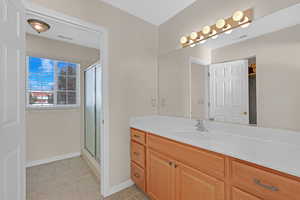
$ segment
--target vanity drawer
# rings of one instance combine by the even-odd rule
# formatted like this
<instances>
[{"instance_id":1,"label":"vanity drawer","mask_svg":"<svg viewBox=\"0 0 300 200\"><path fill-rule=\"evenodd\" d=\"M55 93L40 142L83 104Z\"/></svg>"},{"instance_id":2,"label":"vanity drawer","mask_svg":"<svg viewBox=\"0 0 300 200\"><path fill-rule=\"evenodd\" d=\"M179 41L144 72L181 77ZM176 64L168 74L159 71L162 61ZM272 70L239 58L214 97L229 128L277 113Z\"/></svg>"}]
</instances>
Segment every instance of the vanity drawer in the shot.
<instances>
[{"instance_id":1,"label":"vanity drawer","mask_svg":"<svg viewBox=\"0 0 300 200\"><path fill-rule=\"evenodd\" d=\"M146 143L146 133L142 131L135 129L131 128L131 139L135 141L145 145Z\"/></svg>"},{"instance_id":2,"label":"vanity drawer","mask_svg":"<svg viewBox=\"0 0 300 200\"><path fill-rule=\"evenodd\" d=\"M137 165L135 163L131 162L131 177L134 183L141 189L145 192L145 173L144 169L143 169Z\"/></svg>"},{"instance_id":3,"label":"vanity drawer","mask_svg":"<svg viewBox=\"0 0 300 200\"><path fill-rule=\"evenodd\" d=\"M143 168L145 168L145 147L142 145L133 141L131 143L131 160L139 165Z\"/></svg>"},{"instance_id":4,"label":"vanity drawer","mask_svg":"<svg viewBox=\"0 0 300 200\"><path fill-rule=\"evenodd\" d=\"M247 193L238 189L233 187L232 190L232 200L263 200L257 197Z\"/></svg>"},{"instance_id":5,"label":"vanity drawer","mask_svg":"<svg viewBox=\"0 0 300 200\"><path fill-rule=\"evenodd\" d=\"M224 179L225 175L225 157L221 155L196 148L189 145L184 144L150 134L149 134L147 139L148 147L153 149L159 152L169 156L176 160L185 164L191 167L199 170L207 174L220 179Z\"/></svg>"},{"instance_id":6,"label":"vanity drawer","mask_svg":"<svg viewBox=\"0 0 300 200\"><path fill-rule=\"evenodd\" d=\"M239 161L233 160L231 163L231 168L232 184L244 190L254 194L260 197L265 200L300 200L300 182L271 172L268 170L261 167L257 167L248 165Z\"/></svg>"}]
</instances>

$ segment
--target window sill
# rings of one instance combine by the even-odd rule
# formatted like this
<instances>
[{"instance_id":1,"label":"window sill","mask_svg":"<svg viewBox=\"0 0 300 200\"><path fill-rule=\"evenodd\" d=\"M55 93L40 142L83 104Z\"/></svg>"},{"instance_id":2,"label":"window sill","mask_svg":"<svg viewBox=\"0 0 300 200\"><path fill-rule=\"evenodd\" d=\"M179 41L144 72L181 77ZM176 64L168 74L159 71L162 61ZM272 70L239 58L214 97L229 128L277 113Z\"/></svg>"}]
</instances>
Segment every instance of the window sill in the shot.
<instances>
[{"instance_id":1,"label":"window sill","mask_svg":"<svg viewBox=\"0 0 300 200\"><path fill-rule=\"evenodd\" d=\"M55 110L78 110L80 109L80 105L71 105L69 106L28 106L26 107L26 111L40 111Z\"/></svg>"}]
</instances>

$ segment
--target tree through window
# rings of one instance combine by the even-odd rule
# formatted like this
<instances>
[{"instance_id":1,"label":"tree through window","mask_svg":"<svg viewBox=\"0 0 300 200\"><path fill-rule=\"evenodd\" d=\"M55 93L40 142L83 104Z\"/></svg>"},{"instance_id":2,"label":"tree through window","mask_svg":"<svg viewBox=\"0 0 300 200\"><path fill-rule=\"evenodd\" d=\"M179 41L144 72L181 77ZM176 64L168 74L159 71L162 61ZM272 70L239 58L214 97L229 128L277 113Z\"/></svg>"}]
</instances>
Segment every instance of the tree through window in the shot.
<instances>
[{"instance_id":1,"label":"tree through window","mask_svg":"<svg viewBox=\"0 0 300 200\"><path fill-rule=\"evenodd\" d=\"M49 59L34 57L29 56L28 59L28 63L27 65L28 69L27 82L28 106L37 107L44 107L67 106L74 106L79 105L78 98L79 100L79 90L78 86L79 76L79 64L72 63L63 61L58 61Z\"/></svg>"}]
</instances>

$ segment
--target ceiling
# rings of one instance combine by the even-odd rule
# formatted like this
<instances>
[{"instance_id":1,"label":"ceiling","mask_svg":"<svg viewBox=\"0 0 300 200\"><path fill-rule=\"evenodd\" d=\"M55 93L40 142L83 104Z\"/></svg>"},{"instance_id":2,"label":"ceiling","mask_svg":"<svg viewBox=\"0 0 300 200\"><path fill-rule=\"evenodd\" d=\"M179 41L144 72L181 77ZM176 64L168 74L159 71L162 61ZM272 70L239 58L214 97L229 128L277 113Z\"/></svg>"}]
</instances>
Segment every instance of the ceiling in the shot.
<instances>
[{"instance_id":1,"label":"ceiling","mask_svg":"<svg viewBox=\"0 0 300 200\"><path fill-rule=\"evenodd\" d=\"M122 0L102 0L102 1L129 13L146 21L152 24L156 25L160 25L167 21L167 20L171 18L184 9L189 6L197 0L132 0L128 1Z\"/></svg>"},{"instance_id":2,"label":"ceiling","mask_svg":"<svg viewBox=\"0 0 300 200\"><path fill-rule=\"evenodd\" d=\"M100 47L100 37L97 33L79 26L71 25L70 23L66 23L62 21L55 20L54 18L50 18L43 16L38 15L34 13L27 13L26 15L26 19L31 19L29 18L37 19L41 20L49 24L52 27L46 32L42 33L38 33L34 30L32 28L28 23L26 26L26 32L32 34L47 38L75 44L87 47L99 49Z\"/></svg>"}]
</instances>

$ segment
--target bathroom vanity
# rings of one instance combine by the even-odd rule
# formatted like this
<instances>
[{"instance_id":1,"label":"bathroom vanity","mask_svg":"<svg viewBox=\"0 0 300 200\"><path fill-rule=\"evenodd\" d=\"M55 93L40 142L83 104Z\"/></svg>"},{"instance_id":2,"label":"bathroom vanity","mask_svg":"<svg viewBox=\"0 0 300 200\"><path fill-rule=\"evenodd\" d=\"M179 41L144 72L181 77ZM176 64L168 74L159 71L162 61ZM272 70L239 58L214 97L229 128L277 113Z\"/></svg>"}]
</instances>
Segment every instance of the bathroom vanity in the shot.
<instances>
[{"instance_id":1,"label":"bathroom vanity","mask_svg":"<svg viewBox=\"0 0 300 200\"><path fill-rule=\"evenodd\" d=\"M198 132L195 127L196 121L182 118L158 116L134 118L131 121L131 172L132 179L152 200L194 200L198 199L209 200L300 200L300 144L300 134L290 131L261 128L205 121L207 132Z\"/></svg>"}]
</instances>

